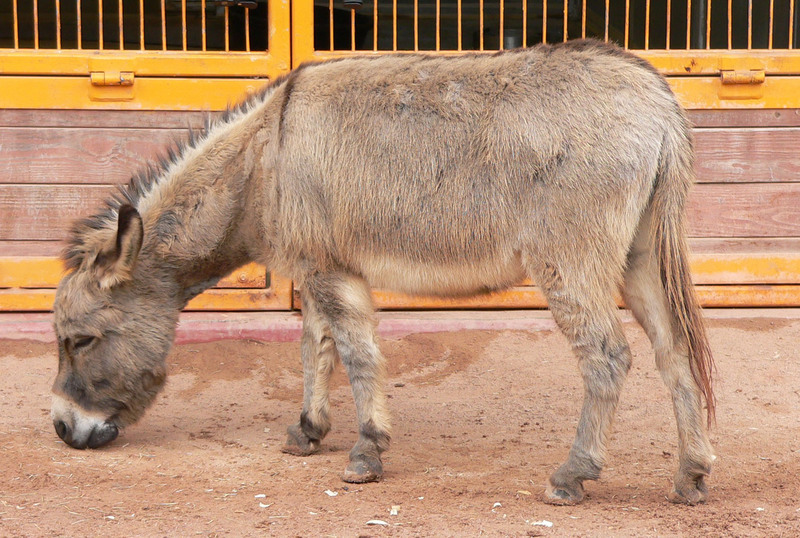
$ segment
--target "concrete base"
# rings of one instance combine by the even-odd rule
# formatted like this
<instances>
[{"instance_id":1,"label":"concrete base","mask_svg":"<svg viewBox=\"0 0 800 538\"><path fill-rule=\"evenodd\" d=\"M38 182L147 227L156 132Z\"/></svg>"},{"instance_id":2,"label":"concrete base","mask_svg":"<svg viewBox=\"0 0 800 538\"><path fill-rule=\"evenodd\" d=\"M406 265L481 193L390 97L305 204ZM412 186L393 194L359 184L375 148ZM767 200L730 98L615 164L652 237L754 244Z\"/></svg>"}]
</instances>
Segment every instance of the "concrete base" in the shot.
<instances>
[{"instance_id":1,"label":"concrete base","mask_svg":"<svg viewBox=\"0 0 800 538\"><path fill-rule=\"evenodd\" d=\"M556 326L548 310L514 310L510 311L444 311L378 312L378 334L385 338L397 338L408 334L468 330L517 330L524 331L555 330ZM176 334L176 343L205 342L227 339L248 339L266 341L299 341L302 329L302 318L299 312L262 312L254 313L191 312L181 314L180 321ZM52 326L52 314L0 314L0 339L29 340L44 342L55 342L55 336ZM703 314L709 319L748 319L753 318L800 319L800 309L706 309ZM629 321L633 318L628 311L621 311L622 320Z\"/></svg>"}]
</instances>

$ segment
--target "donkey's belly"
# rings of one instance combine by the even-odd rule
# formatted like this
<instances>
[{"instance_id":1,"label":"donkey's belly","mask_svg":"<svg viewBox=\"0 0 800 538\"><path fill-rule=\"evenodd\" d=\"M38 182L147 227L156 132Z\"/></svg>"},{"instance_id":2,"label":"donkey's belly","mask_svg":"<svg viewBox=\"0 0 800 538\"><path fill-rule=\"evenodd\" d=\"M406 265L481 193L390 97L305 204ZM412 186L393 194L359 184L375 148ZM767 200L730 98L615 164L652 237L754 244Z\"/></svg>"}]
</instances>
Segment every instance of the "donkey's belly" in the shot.
<instances>
[{"instance_id":1,"label":"donkey's belly","mask_svg":"<svg viewBox=\"0 0 800 538\"><path fill-rule=\"evenodd\" d=\"M526 276L523 270L519 253L506 259L484 260L452 264L416 263L401 258L381 257L372 257L361 262L361 271L372 287L414 294L453 297L460 297L504 289L520 282Z\"/></svg>"}]
</instances>

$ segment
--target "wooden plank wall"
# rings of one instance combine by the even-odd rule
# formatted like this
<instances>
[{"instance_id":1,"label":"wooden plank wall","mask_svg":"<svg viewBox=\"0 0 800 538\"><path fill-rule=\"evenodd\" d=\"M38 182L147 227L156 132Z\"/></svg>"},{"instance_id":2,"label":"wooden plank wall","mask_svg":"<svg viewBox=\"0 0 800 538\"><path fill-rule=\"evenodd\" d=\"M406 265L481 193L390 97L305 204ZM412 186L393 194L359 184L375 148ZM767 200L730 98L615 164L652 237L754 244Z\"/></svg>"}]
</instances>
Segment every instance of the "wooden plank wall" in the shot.
<instances>
[{"instance_id":1,"label":"wooden plank wall","mask_svg":"<svg viewBox=\"0 0 800 538\"><path fill-rule=\"evenodd\" d=\"M800 306L800 110L708 110L689 113L696 126L697 170L698 183L688 204L695 279L705 306ZM0 110L0 310L47 310L58 274L37 283L26 279L25 274L35 273L34 267L46 267L57 254L72 220L92 212L118 183L124 183L146 161L160 154L170 142L184 137L188 127L203 128L203 112L159 112L20 110ZM196 309L249 310L293 308L291 283L279 277L255 283L249 275L240 281L235 275L220 288L203 295L191 306ZM376 292L376 301L382 308L509 308L544 307L543 300L534 285L524 285L505 293L466 301L445 301Z\"/></svg>"}]
</instances>

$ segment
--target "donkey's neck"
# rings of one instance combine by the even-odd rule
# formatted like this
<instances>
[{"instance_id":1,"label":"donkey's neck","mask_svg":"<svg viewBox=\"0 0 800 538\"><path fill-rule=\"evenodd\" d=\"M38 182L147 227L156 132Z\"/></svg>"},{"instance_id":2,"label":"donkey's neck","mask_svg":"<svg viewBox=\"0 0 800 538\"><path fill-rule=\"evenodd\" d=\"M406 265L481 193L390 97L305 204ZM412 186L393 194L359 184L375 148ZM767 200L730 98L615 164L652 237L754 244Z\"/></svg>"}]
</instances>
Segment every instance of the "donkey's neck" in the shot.
<instances>
[{"instance_id":1,"label":"donkey's neck","mask_svg":"<svg viewBox=\"0 0 800 538\"><path fill-rule=\"evenodd\" d=\"M216 283L218 279L251 260L241 235L237 231L243 221L245 212L244 193L254 168L254 148L252 143L257 127L252 111L237 113L231 120L213 126L204 138L194 145L184 149L179 157L166 167L162 175L146 195L139 200L138 209L143 218L145 227L144 258L149 266L142 269L175 284L184 302Z\"/></svg>"}]
</instances>

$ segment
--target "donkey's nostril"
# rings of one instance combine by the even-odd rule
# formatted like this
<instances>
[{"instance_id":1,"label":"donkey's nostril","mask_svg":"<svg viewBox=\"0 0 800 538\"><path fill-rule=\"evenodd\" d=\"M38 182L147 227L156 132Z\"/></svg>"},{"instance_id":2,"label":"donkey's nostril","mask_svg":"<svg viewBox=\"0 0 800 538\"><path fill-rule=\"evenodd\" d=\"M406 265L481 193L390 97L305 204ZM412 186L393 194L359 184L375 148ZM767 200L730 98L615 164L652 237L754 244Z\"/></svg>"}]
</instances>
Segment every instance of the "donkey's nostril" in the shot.
<instances>
[{"instance_id":1,"label":"donkey's nostril","mask_svg":"<svg viewBox=\"0 0 800 538\"><path fill-rule=\"evenodd\" d=\"M66 442L69 435L69 430L65 422L61 420L55 420L54 423L55 429L59 437Z\"/></svg>"},{"instance_id":2,"label":"donkey's nostril","mask_svg":"<svg viewBox=\"0 0 800 538\"><path fill-rule=\"evenodd\" d=\"M112 423L107 422L101 426L94 428L88 441L88 447L93 449L104 445L112 441L117 437L119 432L117 427Z\"/></svg>"}]
</instances>

